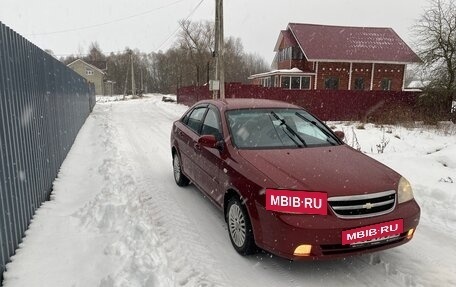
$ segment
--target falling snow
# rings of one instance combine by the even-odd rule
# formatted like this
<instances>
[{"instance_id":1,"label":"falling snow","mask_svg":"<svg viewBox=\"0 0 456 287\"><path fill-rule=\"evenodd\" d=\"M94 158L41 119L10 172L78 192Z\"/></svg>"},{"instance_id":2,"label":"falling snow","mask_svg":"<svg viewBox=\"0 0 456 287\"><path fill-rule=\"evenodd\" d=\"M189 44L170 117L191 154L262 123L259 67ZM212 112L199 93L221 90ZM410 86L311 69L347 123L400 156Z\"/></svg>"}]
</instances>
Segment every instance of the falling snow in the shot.
<instances>
[{"instance_id":1,"label":"falling snow","mask_svg":"<svg viewBox=\"0 0 456 287\"><path fill-rule=\"evenodd\" d=\"M4 286L44 286L48 287L77 286L267 286L456 286L456 276L454 269L456 258L456 194L456 134L454 124L438 129L427 127L408 128L389 126L385 136L390 141L381 154L377 153L376 146L382 139L384 128L366 124L363 130L356 129L357 123L328 123L332 128L345 131L348 144L356 136L360 150L398 171L412 183L416 199L422 207L421 221L414 238L409 244L374 254L328 261L304 262L291 262L266 253L248 257L239 256L232 248L222 213L192 185L186 188L177 187L173 179L169 139L172 122L181 116L187 107L161 101L162 95L149 95L143 99L122 101L118 98L100 100L79 134L55 181L51 201L44 203L37 212L23 242L7 268ZM21 171L20 178L26 180L26 173Z\"/></svg>"}]
</instances>

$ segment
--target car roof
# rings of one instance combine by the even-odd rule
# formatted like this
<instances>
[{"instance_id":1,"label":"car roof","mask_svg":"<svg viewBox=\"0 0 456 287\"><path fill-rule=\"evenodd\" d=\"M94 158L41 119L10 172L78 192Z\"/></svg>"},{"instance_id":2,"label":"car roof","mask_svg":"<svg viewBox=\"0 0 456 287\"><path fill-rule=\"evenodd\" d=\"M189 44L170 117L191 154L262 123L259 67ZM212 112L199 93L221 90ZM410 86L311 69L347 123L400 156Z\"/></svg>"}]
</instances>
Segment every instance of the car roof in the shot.
<instances>
[{"instance_id":1,"label":"car roof","mask_svg":"<svg viewBox=\"0 0 456 287\"><path fill-rule=\"evenodd\" d=\"M235 99L231 98L230 99L216 100L204 100L197 103L198 104L208 103L212 104L216 106L220 109L231 110L237 109L268 108L297 108L301 109L303 108L292 104L281 101L263 99L249 98L239 98Z\"/></svg>"}]
</instances>

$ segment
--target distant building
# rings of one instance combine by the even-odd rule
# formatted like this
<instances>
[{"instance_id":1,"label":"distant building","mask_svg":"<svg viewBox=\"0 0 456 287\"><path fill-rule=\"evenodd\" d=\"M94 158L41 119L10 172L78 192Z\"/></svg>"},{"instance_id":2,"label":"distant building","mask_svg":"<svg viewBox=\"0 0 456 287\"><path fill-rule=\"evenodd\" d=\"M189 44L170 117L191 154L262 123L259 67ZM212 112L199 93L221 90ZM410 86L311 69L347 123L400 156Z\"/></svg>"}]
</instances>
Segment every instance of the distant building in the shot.
<instances>
[{"instance_id":1,"label":"distant building","mask_svg":"<svg viewBox=\"0 0 456 287\"><path fill-rule=\"evenodd\" d=\"M287 89L318 90L383 90L400 91L404 89L404 79L407 64L422 62L419 58L403 40L390 28L374 28L352 27L290 23L286 30L281 31L274 50L276 54L273 64L275 70L265 73L251 75L249 78L253 84L261 85L267 87L281 87Z\"/></svg>"},{"instance_id":2,"label":"distant building","mask_svg":"<svg viewBox=\"0 0 456 287\"><path fill-rule=\"evenodd\" d=\"M95 85L95 91L96 95L104 95L105 89L105 85L104 83L106 75L106 69L102 70L93 64L89 64L81 59L78 59L67 65L77 73ZM106 62L104 62L104 67L106 67Z\"/></svg>"}]
</instances>

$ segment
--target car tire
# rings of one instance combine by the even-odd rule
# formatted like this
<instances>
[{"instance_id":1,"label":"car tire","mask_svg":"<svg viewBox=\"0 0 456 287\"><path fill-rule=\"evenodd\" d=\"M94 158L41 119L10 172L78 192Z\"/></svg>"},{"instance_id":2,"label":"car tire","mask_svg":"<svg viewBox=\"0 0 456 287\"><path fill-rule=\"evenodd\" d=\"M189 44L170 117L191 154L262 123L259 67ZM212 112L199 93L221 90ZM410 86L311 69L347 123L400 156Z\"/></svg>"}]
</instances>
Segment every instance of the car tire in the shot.
<instances>
[{"instance_id":1,"label":"car tire","mask_svg":"<svg viewBox=\"0 0 456 287\"><path fill-rule=\"evenodd\" d=\"M176 151L173 156L173 172L175 181L177 185L182 187L188 185L190 181L189 180L182 172L181 161Z\"/></svg>"},{"instance_id":2,"label":"car tire","mask_svg":"<svg viewBox=\"0 0 456 287\"><path fill-rule=\"evenodd\" d=\"M246 209L245 205L241 203L240 199L237 197L233 197L229 199L226 214L226 219L228 227L228 231L231 242L234 248L239 254L244 255L248 255L256 253L258 249L255 243L253 232L249 216Z\"/></svg>"}]
</instances>

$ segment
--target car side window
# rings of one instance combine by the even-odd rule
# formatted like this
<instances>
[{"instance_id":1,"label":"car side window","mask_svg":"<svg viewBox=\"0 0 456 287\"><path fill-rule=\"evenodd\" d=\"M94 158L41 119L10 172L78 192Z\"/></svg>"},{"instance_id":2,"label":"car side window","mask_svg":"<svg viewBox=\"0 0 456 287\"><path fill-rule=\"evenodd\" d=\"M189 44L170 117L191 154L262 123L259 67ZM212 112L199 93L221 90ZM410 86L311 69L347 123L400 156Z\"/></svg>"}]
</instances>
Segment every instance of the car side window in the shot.
<instances>
[{"instance_id":1,"label":"car side window","mask_svg":"<svg viewBox=\"0 0 456 287\"><path fill-rule=\"evenodd\" d=\"M187 112L183 117L181 121L186 125L188 124L188 120L191 113L192 112Z\"/></svg>"},{"instance_id":2,"label":"car side window","mask_svg":"<svg viewBox=\"0 0 456 287\"><path fill-rule=\"evenodd\" d=\"M214 135L219 141L222 137L219 118L218 113L213 109L209 109L205 118L204 121L201 134L204 135Z\"/></svg>"},{"instance_id":3,"label":"car side window","mask_svg":"<svg viewBox=\"0 0 456 287\"><path fill-rule=\"evenodd\" d=\"M202 121L207 109L206 107L201 107L199 108L195 108L190 114L188 118L187 125L188 127L197 133L199 133L200 130L202 125Z\"/></svg>"}]
</instances>

